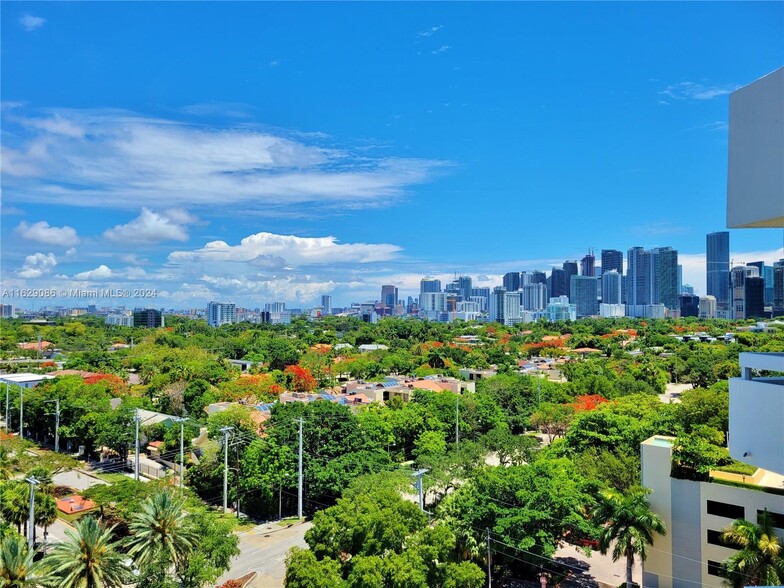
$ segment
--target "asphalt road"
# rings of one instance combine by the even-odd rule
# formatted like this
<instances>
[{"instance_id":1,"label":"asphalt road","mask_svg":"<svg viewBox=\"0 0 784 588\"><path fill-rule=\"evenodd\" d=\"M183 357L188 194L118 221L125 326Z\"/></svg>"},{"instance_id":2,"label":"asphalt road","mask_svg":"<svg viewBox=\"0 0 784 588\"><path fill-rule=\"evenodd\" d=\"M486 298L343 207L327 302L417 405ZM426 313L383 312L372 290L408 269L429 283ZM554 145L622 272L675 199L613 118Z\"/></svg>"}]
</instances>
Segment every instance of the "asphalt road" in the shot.
<instances>
[{"instance_id":1,"label":"asphalt road","mask_svg":"<svg viewBox=\"0 0 784 588\"><path fill-rule=\"evenodd\" d=\"M285 556L289 549L294 546L306 547L303 534L312 526L310 522L296 523L290 527L281 527L275 523L260 525L246 532L239 535L241 553L234 561L231 569L219 579L217 586L231 578L238 578L252 571L257 572L257 576L250 588L283 588L285 573Z\"/></svg>"}]
</instances>

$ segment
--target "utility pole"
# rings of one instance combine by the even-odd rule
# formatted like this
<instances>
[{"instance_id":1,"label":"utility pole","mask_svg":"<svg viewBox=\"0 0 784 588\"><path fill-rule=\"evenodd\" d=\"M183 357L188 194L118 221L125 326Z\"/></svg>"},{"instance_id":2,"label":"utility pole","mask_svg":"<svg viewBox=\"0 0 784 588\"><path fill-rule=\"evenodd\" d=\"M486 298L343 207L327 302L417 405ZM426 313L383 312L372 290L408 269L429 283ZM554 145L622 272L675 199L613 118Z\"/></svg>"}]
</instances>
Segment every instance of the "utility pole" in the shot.
<instances>
[{"instance_id":1,"label":"utility pole","mask_svg":"<svg viewBox=\"0 0 784 588\"><path fill-rule=\"evenodd\" d=\"M189 419L186 417L180 417L173 420L180 423L180 467L179 486L181 492L183 487L184 469L184 422Z\"/></svg>"},{"instance_id":2,"label":"utility pole","mask_svg":"<svg viewBox=\"0 0 784 588\"><path fill-rule=\"evenodd\" d=\"M223 433L224 455L224 466L223 489L223 514L226 514L227 510L227 501L228 479L228 438L232 428L230 427L224 427L219 430Z\"/></svg>"},{"instance_id":3,"label":"utility pole","mask_svg":"<svg viewBox=\"0 0 784 588\"><path fill-rule=\"evenodd\" d=\"M19 430L20 434L20 438L23 439L24 437L24 433L23 428L24 424L23 417L23 394L24 386L20 386L20 426Z\"/></svg>"},{"instance_id":4,"label":"utility pole","mask_svg":"<svg viewBox=\"0 0 784 588\"><path fill-rule=\"evenodd\" d=\"M298 518L303 519L303 419L299 417L299 441L298 464Z\"/></svg>"},{"instance_id":5,"label":"utility pole","mask_svg":"<svg viewBox=\"0 0 784 588\"><path fill-rule=\"evenodd\" d=\"M418 500L419 506L421 511L424 512L424 500L423 481L422 479L423 475L429 471L429 469L421 469L411 474L416 478L414 485L418 492Z\"/></svg>"},{"instance_id":6,"label":"utility pole","mask_svg":"<svg viewBox=\"0 0 784 588\"><path fill-rule=\"evenodd\" d=\"M459 449L459 395L456 395L455 402L455 409L456 419L455 428L456 448Z\"/></svg>"},{"instance_id":7,"label":"utility pole","mask_svg":"<svg viewBox=\"0 0 784 588\"><path fill-rule=\"evenodd\" d=\"M140 421L139 410L138 407L135 411L134 422L135 420L135 455L134 476L135 480L139 482L139 460L140 446L139 431Z\"/></svg>"},{"instance_id":8,"label":"utility pole","mask_svg":"<svg viewBox=\"0 0 784 588\"><path fill-rule=\"evenodd\" d=\"M35 497L34 492L35 487L39 482L36 478L30 477L25 480L30 484L29 505L28 537L28 548L31 552L34 547L34 535L35 531L34 516L34 499Z\"/></svg>"},{"instance_id":9,"label":"utility pole","mask_svg":"<svg viewBox=\"0 0 784 588\"><path fill-rule=\"evenodd\" d=\"M10 417L9 416L9 389L10 383L6 381L6 393L5 416L5 424L6 434L8 434L9 430Z\"/></svg>"},{"instance_id":10,"label":"utility pole","mask_svg":"<svg viewBox=\"0 0 784 588\"><path fill-rule=\"evenodd\" d=\"M489 528L486 528L486 537L487 559L487 584L488 588L492 588L491 563L491 556L490 547L491 541L490 532Z\"/></svg>"},{"instance_id":11,"label":"utility pole","mask_svg":"<svg viewBox=\"0 0 784 588\"><path fill-rule=\"evenodd\" d=\"M55 413L47 413L47 415L54 414L55 418L55 452L59 452L59 433L60 411L60 402L61 401L58 399L46 401L46 403L55 403Z\"/></svg>"}]
</instances>

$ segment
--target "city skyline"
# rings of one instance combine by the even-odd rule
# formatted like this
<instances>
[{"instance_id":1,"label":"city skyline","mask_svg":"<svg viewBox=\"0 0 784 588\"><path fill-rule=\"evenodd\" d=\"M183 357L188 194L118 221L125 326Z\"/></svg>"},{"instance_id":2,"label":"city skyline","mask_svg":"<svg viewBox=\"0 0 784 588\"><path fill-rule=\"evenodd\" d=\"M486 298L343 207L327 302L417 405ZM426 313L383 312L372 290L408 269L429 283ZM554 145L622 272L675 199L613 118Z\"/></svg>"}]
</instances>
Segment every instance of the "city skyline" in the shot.
<instances>
[{"instance_id":1,"label":"city skyline","mask_svg":"<svg viewBox=\"0 0 784 588\"><path fill-rule=\"evenodd\" d=\"M419 278L430 274L447 282L455 273L471 275L479 288L499 285L505 272L560 267L566 259L580 261L590 249L673 246L684 269L683 280L705 294L705 234L725 228L724 208L716 205L726 191L727 93L781 66L781 5L756 3L629 5L597 4L398 5L240 4L72 4L19 2L2 4L2 280L4 288L138 288L156 290L155 307L201 307L211 300L230 300L251 308L275 299L305 307L330 294L336 307L377 297L381 284L396 285L402 298L418 291ZM782 259L782 230L731 231L731 258L741 263ZM652 28L669 37L665 46L648 34Z\"/></svg>"}]
</instances>

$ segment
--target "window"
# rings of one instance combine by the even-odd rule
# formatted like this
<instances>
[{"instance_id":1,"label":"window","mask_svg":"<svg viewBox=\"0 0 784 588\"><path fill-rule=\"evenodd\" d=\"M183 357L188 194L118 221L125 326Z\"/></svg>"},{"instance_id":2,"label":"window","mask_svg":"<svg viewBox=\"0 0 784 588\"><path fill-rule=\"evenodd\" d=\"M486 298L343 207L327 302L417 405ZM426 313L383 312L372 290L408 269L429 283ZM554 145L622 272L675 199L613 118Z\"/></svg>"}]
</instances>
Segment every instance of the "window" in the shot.
<instances>
[{"instance_id":1,"label":"window","mask_svg":"<svg viewBox=\"0 0 784 588\"><path fill-rule=\"evenodd\" d=\"M733 519L741 519L745 518L745 507L716 501L707 500L707 514Z\"/></svg>"},{"instance_id":2,"label":"window","mask_svg":"<svg viewBox=\"0 0 784 588\"><path fill-rule=\"evenodd\" d=\"M723 577L723 575L721 572L721 563L709 560L708 560L707 564L708 568L708 575Z\"/></svg>"},{"instance_id":3,"label":"window","mask_svg":"<svg viewBox=\"0 0 784 588\"><path fill-rule=\"evenodd\" d=\"M768 514L769 514L772 520L774 526L780 529L784 529L784 515L779 513L768 510ZM760 515L765 511L757 510L757 515Z\"/></svg>"},{"instance_id":4,"label":"window","mask_svg":"<svg viewBox=\"0 0 784 588\"><path fill-rule=\"evenodd\" d=\"M707 531L707 543L714 545L722 546L726 546L724 542L722 541L721 536L721 532L709 529Z\"/></svg>"}]
</instances>

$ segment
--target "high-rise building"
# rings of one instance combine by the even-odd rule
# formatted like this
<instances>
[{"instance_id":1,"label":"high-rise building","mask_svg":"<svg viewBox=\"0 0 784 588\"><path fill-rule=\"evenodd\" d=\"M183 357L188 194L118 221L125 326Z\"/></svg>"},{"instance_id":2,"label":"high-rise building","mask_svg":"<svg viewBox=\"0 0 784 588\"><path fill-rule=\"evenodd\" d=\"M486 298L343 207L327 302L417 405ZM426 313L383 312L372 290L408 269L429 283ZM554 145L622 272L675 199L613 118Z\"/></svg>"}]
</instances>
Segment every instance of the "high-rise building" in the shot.
<instances>
[{"instance_id":1,"label":"high-rise building","mask_svg":"<svg viewBox=\"0 0 784 588\"><path fill-rule=\"evenodd\" d=\"M581 275L584 276L595 277L595 257L592 251L589 251L589 253L581 259L580 265L581 269Z\"/></svg>"},{"instance_id":2,"label":"high-rise building","mask_svg":"<svg viewBox=\"0 0 784 588\"><path fill-rule=\"evenodd\" d=\"M462 301L469 301L471 296L472 284L472 277L464 275L460 276L456 279L459 295Z\"/></svg>"},{"instance_id":3,"label":"high-rise building","mask_svg":"<svg viewBox=\"0 0 784 588\"><path fill-rule=\"evenodd\" d=\"M546 314L548 321L552 322L572 320L573 322L577 317L576 305L569 302L569 298L567 296L551 297L546 309Z\"/></svg>"},{"instance_id":4,"label":"high-rise building","mask_svg":"<svg viewBox=\"0 0 784 588\"><path fill-rule=\"evenodd\" d=\"M506 325L512 325L521 323L520 295L517 291L509 292L503 287L496 287L491 294L489 304L488 313L490 322L497 322Z\"/></svg>"},{"instance_id":5,"label":"high-rise building","mask_svg":"<svg viewBox=\"0 0 784 588\"><path fill-rule=\"evenodd\" d=\"M784 258L773 264L773 298L772 302L773 312L773 316L780 316L784 315Z\"/></svg>"},{"instance_id":6,"label":"high-rise building","mask_svg":"<svg viewBox=\"0 0 784 588\"><path fill-rule=\"evenodd\" d=\"M425 277L420 282L420 293L441 292L441 280L437 279Z\"/></svg>"},{"instance_id":7,"label":"high-rise building","mask_svg":"<svg viewBox=\"0 0 784 588\"><path fill-rule=\"evenodd\" d=\"M533 270L530 272L531 278L530 283L535 284L547 284L547 277L545 272L538 270Z\"/></svg>"},{"instance_id":8,"label":"high-rise building","mask_svg":"<svg viewBox=\"0 0 784 588\"><path fill-rule=\"evenodd\" d=\"M698 296L691 294L682 294L680 297L680 317L697 317L699 314L699 303L700 299Z\"/></svg>"},{"instance_id":9,"label":"high-rise building","mask_svg":"<svg viewBox=\"0 0 784 588\"><path fill-rule=\"evenodd\" d=\"M651 292L649 298L651 304L663 304L668 309L679 309L678 252L670 247L653 248L649 251L651 276L650 281Z\"/></svg>"},{"instance_id":10,"label":"high-rise building","mask_svg":"<svg viewBox=\"0 0 784 588\"><path fill-rule=\"evenodd\" d=\"M14 318L14 305L8 304L2 304L0 307L0 318Z\"/></svg>"},{"instance_id":11,"label":"high-rise building","mask_svg":"<svg viewBox=\"0 0 784 588\"><path fill-rule=\"evenodd\" d=\"M332 314L332 295L322 295L321 298L322 314L327 316Z\"/></svg>"},{"instance_id":12,"label":"high-rise building","mask_svg":"<svg viewBox=\"0 0 784 588\"><path fill-rule=\"evenodd\" d=\"M633 247L628 250L627 255L626 296L626 303L630 308L628 314L631 316L643 316L641 307L650 304L650 255L641 247Z\"/></svg>"},{"instance_id":13,"label":"high-rise building","mask_svg":"<svg viewBox=\"0 0 784 588\"><path fill-rule=\"evenodd\" d=\"M702 319L710 319L717 318L717 303L715 297L711 295L707 295L699 298L698 316Z\"/></svg>"},{"instance_id":14,"label":"high-rise building","mask_svg":"<svg viewBox=\"0 0 784 588\"><path fill-rule=\"evenodd\" d=\"M593 316L598 315L599 310L598 305L597 282L596 278L589 276L572 276L570 284L570 301L575 305L576 309L577 317Z\"/></svg>"},{"instance_id":15,"label":"high-rise building","mask_svg":"<svg viewBox=\"0 0 784 588\"><path fill-rule=\"evenodd\" d=\"M165 326L165 321L161 311L150 308L145 309L135 309L133 312L133 327L152 328L156 328Z\"/></svg>"},{"instance_id":16,"label":"high-rise building","mask_svg":"<svg viewBox=\"0 0 784 588\"><path fill-rule=\"evenodd\" d=\"M503 277L502 283L504 288L508 291L518 291L520 288L520 272L507 272Z\"/></svg>"},{"instance_id":17,"label":"high-rise building","mask_svg":"<svg viewBox=\"0 0 784 588\"><path fill-rule=\"evenodd\" d=\"M265 303L264 310L274 313L279 313L287 311L285 307L285 302L273 302L271 303Z\"/></svg>"},{"instance_id":18,"label":"high-rise building","mask_svg":"<svg viewBox=\"0 0 784 588\"><path fill-rule=\"evenodd\" d=\"M761 318L765 316L764 309L764 292L765 286L764 279L759 276L751 276L745 278L744 291L744 310L745 314L744 318Z\"/></svg>"},{"instance_id":19,"label":"high-rise building","mask_svg":"<svg viewBox=\"0 0 784 588\"><path fill-rule=\"evenodd\" d=\"M398 301L398 288L393 285L382 285L381 294L381 302L386 308L394 310L397 305Z\"/></svg>"},{"instance_id":20,"label":"high-rise building","mask_svg":"<svg viewBox=\"0 0 784 588\"><path fill-rule=\"evenodd\" d=\"M521 293L521 299L522 309L528 311L541 311L545 309L547 302L547 288L545 284L539 283L533 283L529 284L523 285Z\"/></svg>"},{"instance_id":21,"label":"high-rise building","mask_svg":"<svg viewBox=\"0 0 784 588\"><path fill-rule=\"evenodd\" d=\"M766 265L763 261L749 262L747 265L754 266L759 269L759 276L763 278L764 282L764 302L765 306L771 306L773 299L773 267Z\"/></svg>"},{"instance_id":22,"label":"high-rise building","mask_svg":"<svg viewBox=\"0 0 784 588\"><path fill-rule=\"evenodd\" d=\"M549 278L548 289L551 298L556 298L562 296L568 296L568 288L565 271L561 268L553 268Z\"/></svg>"},{"instance_id":23,"label":"high-rise building","mask_svg":"<svg viewBox=\"0 0 784 588\"><path fill-rule=\"evenodd\" d=\"M732 318L737 319L744 319L748 317L746 306L746 278L759 277L759 269L755 266L737 266L732 268L730 275L732 290Z\"/></svg>"},{"instance_id":24,"label":"high-rise building","mask_svg":"<svg viewBox=\"0 0 784 588\"><path fill-rule=\"evenodd\" d=\"M622 294L622 276L614 269L607 272L603 271L601 279L602 283L602 304L621 304L623 299Z\"/></svg>"},{"instance_id":25,"label":"high-rise building","mask_svg":"<svg viewBox=\"0 0 784 588\"><path fill-rule=\"evenodd\" d=\"M623 275L623 254L620 250L606 249L601 250L601 267L603 272L607 272L613 270L617 271L619 274Z\"/></svg>"},{"instance_id":26,"label":"high-rise building","mask_svg":"<svg viewBox=\"0 0 784 588\"><path fill-rule=\"evenodd\" d=\"M565 293L568 297L570 290L571 277L575 275L579 275L578 266L578 262L573 260L568 260L563 263L562 267L564 271L565 290L567 291Z\"/></svg>"},{"instance_id":27,"label":"high-rise building","mask_svg":"<svg viewBox=\"0 0 784 588\"><path fill-rule=\"evenodd\" d=\"M706 278L707 294L716 298L718 312L730 310L730 275L729 231L719 231L707 235L706 242Z\"/></svg>"},{"instance_id":28,"label":"high-rise building","mask_svg":"<svg viewBox=\"0 0 784 588\"><path fill-rule=\"evenodd\" d=\"M212 301L208 304L207 311L207 316L208 324L213 327L219 327L225 324L231 324L236 323L236 307L235 303L225 303Z\"/></svg>"}]
</instances>

